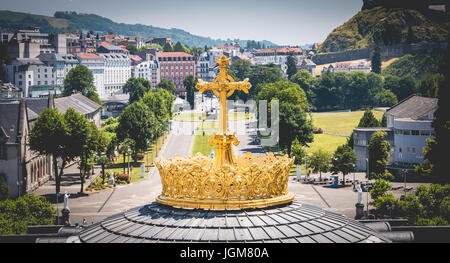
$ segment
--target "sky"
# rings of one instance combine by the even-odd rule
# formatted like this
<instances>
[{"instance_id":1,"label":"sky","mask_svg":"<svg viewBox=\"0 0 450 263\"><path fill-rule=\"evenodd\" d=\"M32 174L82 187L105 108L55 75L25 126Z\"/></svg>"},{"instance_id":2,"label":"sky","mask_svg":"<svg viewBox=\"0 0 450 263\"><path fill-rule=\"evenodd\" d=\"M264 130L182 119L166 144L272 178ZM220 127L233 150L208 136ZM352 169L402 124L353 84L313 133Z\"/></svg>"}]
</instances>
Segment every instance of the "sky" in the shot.
<instances>
[{"instance_id":1,"label":"sky","mask_svg":"<svg viewBox=\"0 0 450 263\"><path fill-rule=\"evenodd\" d=\"M237 39L268 40L280 45L300 45L323 41L332 30L345 22L362 9L362 0L224 0L220 1L216 0L0 0L0 10L7 10L52 16L57 11L73 11L100 15L119 23L152 25L157 27L182 29L192 34L206 37L226 39Z\"/></svg>"}]
</instances>

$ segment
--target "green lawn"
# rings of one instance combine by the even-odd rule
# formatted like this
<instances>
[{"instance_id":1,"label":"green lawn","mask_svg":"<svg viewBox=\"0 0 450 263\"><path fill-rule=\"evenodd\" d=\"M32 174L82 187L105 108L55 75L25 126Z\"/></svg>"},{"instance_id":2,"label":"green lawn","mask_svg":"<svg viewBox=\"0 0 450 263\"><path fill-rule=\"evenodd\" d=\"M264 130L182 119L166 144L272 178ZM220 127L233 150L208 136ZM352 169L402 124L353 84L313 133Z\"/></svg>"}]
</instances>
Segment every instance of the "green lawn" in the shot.
<instances>
[{"instance_id":1,"label":"green lawn","mask_svg":"<svg viewBox=\"0 0 450 263\"><path fill-rule=\"evenodd\" d=\"M195 135L193 148L192 153L193 156L199 152L206 156L210 156L211 151L213 148L208 145L208 141L210 137L209 135L201 136L203 135Z\"/></svg>"},{"instance_id":2,"label":"green lawn","mask_svg":"<svg viewBox=\"0 0 450 263\"><path fill-rule=\"evenodd\" d=\"M310 153L316 151L321 148L329 152L334 152L337 148L339 146L346 143L347 141L347 137L339 136L324 134L315 134L314 137L314 142L309 144L310 148L307 149L307 152Z\"/></svg>"},{"instance_id":3,"label":"green lawn","mask_svg":"<svg viewBox=\"0 0 450 263\"><path fill-rule=\"evenodd\" d=\"M352 112L334 112L314 113L312 114L314 127L319 127L324 130L324 134L314 134L314 142L310 144L310 148L308 148L308 152L312 152L317 150L320 148L332 153L337 149L337 147L347 142L347 138L358 124L360 119L363 115L365 111L356 111ZM379 111L372 111L377 119L381 120L383 112Z\"/></svg>"},{"instance_id":4,"label":"green lawn","mask_svg":"<svg viewBox=\"0 0 450 263\"><path fill-rule=\"evenodd\" d=\"M355 111L351 112L334 112L314 113L312 114L314 127L319 127L323 129L325 133L334 133L342 135L349 136L353 130L358 124L360 120L364 113L364 111ZM383 112L379 111L372 111L377 119L381 120Z\"/></svg>"}]
</instances>

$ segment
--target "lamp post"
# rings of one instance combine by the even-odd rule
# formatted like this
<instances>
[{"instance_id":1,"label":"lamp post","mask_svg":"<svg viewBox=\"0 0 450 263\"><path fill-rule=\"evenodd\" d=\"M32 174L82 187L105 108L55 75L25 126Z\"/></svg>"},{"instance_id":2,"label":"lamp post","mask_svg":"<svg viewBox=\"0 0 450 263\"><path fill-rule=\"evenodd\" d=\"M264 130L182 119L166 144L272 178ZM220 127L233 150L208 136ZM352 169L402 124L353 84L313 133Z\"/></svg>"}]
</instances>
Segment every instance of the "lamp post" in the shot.
<instances>
[{"instance_id":1,"label":"lamp post","mask_svg":"<svg viewBox=\"0 0 450 263\"><path fill-rule=\"evenodd\" d=\"M356 164L353 163L353 190L357 189L356 188L355 183L355 176Z\"/></svg>"},{"instance_id":2,"label":"lamp post","mask_svg":"<svg viewBox=\"0 0 450 263\"><path fill-rule=\"evenodd\" d=\"M306 146L303 146L302 148L305 152L305 178L306 180L307 172L307 163L306 159L307 157Z\"/></svg>"},{"instance_id":3,"label":"lamp post","mask_svg":"<svg viewBox=\"0 0 450 263\"><path fill-rule=\"evenodd\" d=\"M369 209L368 205L369 193L368 185L369 184L366 184L366 203L367 213L367 217L369 214ZM366 165L367 170L366 174L367 182L368 183L369 182L369 160L370 159L366 158Z\"/></svg>"},{"instance_id":4,"label":"lamp post","mask_svg":"<svg viewBox=\"0 0 450 263\"><path fill-rule=\"evenodd\" d=\"M128 180L130 181L131 176L130 173L130 151L131 151L130 147L127 147L128 161Z\"/></svg>"},{"instance_id":5,"label":"lamp post","mask_svg":"<svg viewBox=\"0 0 450 263\"><path fill-rule=\"evenodd\" d=\"M404 178L404 195L406 198L406 174L407 170L406 169L402 169L403 174Z\"/></svg>"}]
</instances>

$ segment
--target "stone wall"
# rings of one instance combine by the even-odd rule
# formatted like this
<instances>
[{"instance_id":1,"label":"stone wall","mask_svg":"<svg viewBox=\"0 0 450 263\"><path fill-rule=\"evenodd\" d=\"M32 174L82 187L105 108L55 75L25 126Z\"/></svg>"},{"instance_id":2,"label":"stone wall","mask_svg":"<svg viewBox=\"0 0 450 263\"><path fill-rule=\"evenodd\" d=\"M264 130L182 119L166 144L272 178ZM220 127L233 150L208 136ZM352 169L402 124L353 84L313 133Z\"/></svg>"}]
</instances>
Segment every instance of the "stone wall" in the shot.
<instances>
[{"instance_id":1,"label":"stone wall","mask_svg":"<svg viewBox=\"0 0 450 263\"><path fill-rule=\"evenodd\" d=\"M426 54L441 53L445 52L447 47L447 43L421 43L417 44L413 44L409 45L405 44L400 44L388 46L383 46L381 54L382 59L388 59L396 57L400 57L407 54ZM319 65L345 61L364 59L371 59L373 51L373 49L369 48L363 48L365 49L352 50L340 52L330 53L317 55L312 58L313 62Z\"/></svg>"}]
</instances>

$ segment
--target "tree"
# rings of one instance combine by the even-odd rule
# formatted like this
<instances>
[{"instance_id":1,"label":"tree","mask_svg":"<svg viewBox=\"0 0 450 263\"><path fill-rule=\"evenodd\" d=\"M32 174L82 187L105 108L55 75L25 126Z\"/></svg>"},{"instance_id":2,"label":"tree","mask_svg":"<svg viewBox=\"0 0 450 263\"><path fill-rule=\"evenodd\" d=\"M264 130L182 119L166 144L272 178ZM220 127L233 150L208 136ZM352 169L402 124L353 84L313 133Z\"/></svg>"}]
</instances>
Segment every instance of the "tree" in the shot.
<instances>
[{"instance_id":1,"label":"tree","mask_svg":"<svg viewBox=\"0 0 450 263\"><path fill-rule=\"evenodd\" d=\"M60 190L60 180L64 170L66 163L73 159L76 155L70 154L77 151L70 150L70 138L63 115L61 114L55 109L46 108L37 119L33 127L29 133L29 145L31 150L37 152L42 155L51 155L53 160L53 164L56 188L56 194L59 194ZM62 161L60 166L58 166L58 159Z\"/></svg>"},{"instance_id":2,"label":"tree","mask_svg":"<svg viewBox=\"0 0 450 263\"><path fill-rule=\"evenodd\" d=\"M372 111L368 109L364 112L364 114L360 120L358 126L356 127L361 128L380 127L380 123L375 117Z\"/></svg>"},{"instance_id":3,"label":"tree","mask_svg":"<svg viewBox=\"0 0 450 263\"><path fill-rule=\"evenodd\" d=\"M26 194L14 200L10 200L0 201L0 235L21 234L27 234L27 225L53 225L56 217L56 212L52 204L43 197L38 196L34 194Z\"/></svg>"},{"instance_id":4,"label":"tree","mask_svg":"<svg viewBox=\"0 0 450 263\"><path fill-rule=\"evenodd\" d=\"M383 113L383 114L380 124L381 127L387 127L387 118L386 113Z\"/></svg>"},{"instance_id":5,"label":"tree","mask_svg":"<svg viewBox=\"0 0 450 263\"><path fill-rule=\"evenodd\" d=\"M304 110L301 105L297 104L289 103L281 103L280 108L279 133L279 146L287 150L289 156L291 155L292 143L296 138L300 144L305 145L309 143L313 142L314 138L312 120L308 116Z\"/></svg>"},{"instance_id":6,"label":"tree","mask_svg":"<svg viewBox=\"0 0 450 263\"><path fill-rule=\"evenodd\" d=\"M387 170L387 166L388 162L390 145L385 139L387 133L383 131L376 131L372 136L368 143L369 159L369 179L389 179L393 177Z\"/></svg>"},{"instance_id":7,"label":"tree","mask_svg":"<svg viewBox=\"0 0 450 263\"><path fill-rule=\"evenodd\" d=\"M288 78L289 79L291 79L293 75L295 75L297 72L298 71L297 66L297 59L292 53L288 55L286 63L287 69L286 74L287 72Z\"/></svg>"},{"instance_id":8,"label":"tree","mask_svg":"<svg viewBox=\"0 0 450 263\"><path fill-rule=\"evenodd\" d=\"M140 151L144 151L148 148L149 142L153 140L157 134L157 130L158 124L153 112L142 102L139 101L127 106L119 117L119 124L117 128L117 134L119 141L123 141L127 138L131 138L134 142L133 157L136 162L136 154Z\"/></svg>"},{"instance_id":9,"label":"tree","mask_svg":"<svg viewBox=\"0 0 450 263\"><path fill-rule=\"evenodd\" d=\"M66 154L70 154L71 156L80 158L79 166L80 168L80 176L81 186L80 193L84 192L84 183L91 166L87 167L93 154L99 149L101 140L100 136L100 132L94 123L89 121L82 115L70 107L63 116L65 121L68 138Z\"/></svg>"},{"instance_id":10,"label":"tree","mask_svg":"<svg viewBox=\"0 0 450 263\"><path fill-rule=\"evenodd\" d=\"M381 93L377 94L378 99L379 101L379 105L385 107L390 107L398 103L398 102L397 98L395 94L389 90L383 90Z\"/></svg>"},{"instance_id":11,"label":"tree","mask_svg":"<svg viewBox=\"0 0 450 263\"><path fill-rule=\"evenodd\" d=\"M418 85L418 89L421 95L426 97L437 98L438 96L439 87L440 83L444 79L443 75L439 74L437 74L425 73L420 80Z\"/></svg>"},{"instance_id":12,"label":"tree","mask_svg":"<svg viewBox=\"0 0 450 263\"><path fill-rule=\"evenodd\" d=\"M101 165L102 171L102 182L104 185L105 181L105 168L107 164L108 166L111 162L110 159L106 156L102 156L98 158L97 157L96 163L97 161L97 164Z\"/></svg>"},{"instance_id":13,"label":"tree","mask_svg":"<svg viewBox=\"0 0 450 263\"><path fill-rule=\"evenodd\" d=\"M350 173L355 171L356 163L358 159L352 148L351 148L347 145L340 145L336 150L333 157L332 161L331 172L334 174L342 173L343 175L343 179L342 184L345 185L345 176Z\"/></svg>"},{"instance_id":14,"label":"tree","mask_svg":"<svg viewBox=\"0 0 450 263\"><path fill-rule=\"evenodd\" d=\"M161 79L160 83L158 83L157 87L160 88L167 90L170 94L174 95L176 91L175 85L171 79L163 79L165 78Z\"/></svg>"},{"instance_id":15,"label":"tree","mask_svg":"<svg viewBox=\"0 0 450 263\"><path fill-rule=\"evenodd\" d=\"M163 48L163 52L173 52L173 50L172 46L168 43L166 43Z\"/></svg>"},{"instance_id":16,"label":"tree","mask_svg":"<svg viewBox=\"0 0 450 263\"><path fill-rule=\"evenodd\" d=\"M187 93L187 100L189 103L192 110L194 107L195 91L195 87L198 81L199 80L195 77L191 75L189 75L183 80L183 84L186 89Z\"/></svg>"},{"instance_id":17,"label":"tree","mask_svg":"<svg viewBox=\"0 0 450 263\"><path fill-rule=\"evenodd\" d=\"M372 65L372 72L379 74L381 74L381 50L379 45L377 44L376 44L372 58L371 67Z\"/></svg>"},{"instance_id":18,"label":"tree","mask_svg":"<svg viewBox=\"0 0 450 263\"><path fill-rule=\"evenodd\" d=\"M10 189L9 185L7 181L6 175L2 173L0 173L0 201L8 199L10 193Z\"/></svg>"},{"instance_id":19,"label":"tree","mask_svg":"<svg viewBox=\"0 0 450 263\"><path fill-rule=\"evenodd\" d=\"M302 69L293 75L289 80L301 86L299 87L304 90L307 96L308 101L312 102L311 101L310 90L312 93L312 90L315 84L315 79L312 75L308 70Z\"/></svg>"},{"instance_id":20,"label":"tree","mask_svg":"<svg viewBox=\"0 0 450 263\"><path fill-rule=\"evenodd\" d=\"M364 101L366 105L370 105L370 106L379 104L381 100L381 96L383 92L384 81L381 75L372 72L366 75L367 82L367 86L366 89L368 92L368 96L365 96L365 97Z\"/></svg>"},{"instance_id":21,"label":"tree","mask_svg":"<svg viewBox=\"0 0 450 263\"><path fill-rule=\"evenodd\" d=\"M171 108L173 100L173 96L165 90L158 88L156 88L145 94L141 100L154 114L158 122L157 123L156 132L158 136L162 134L166 128L168 122L171 118L172 112Z\"/></svg>"},{"instance_id":22,"label":"tree","mask_svg":"<svg viewBox=\"0 0 450 263\"><path fill-rule=\"evenodd\" d=\"M412 28L412 26L410 26L408 27L407 38L406 43L409 44L415 43L416 41L416 37Z\"/></svg>"},{"instance_id":23,"label":"tree","mask_svg":"<svg viewBox=\"0 0 450 263\"><path fill-rule=\"evenodd\" d=\"M75 93L80 93L92 100L101 105L101 102L96 91L94 84L94 78L91 70L89 70L86 66L82 65L78 65L77 67L71 69L64 80L64 87L63 96L69 96Z\"/></svg>"},{"instance_id":24,"label":"tree","mask_svg":"<svg viewBox=\"0 0 450 263\"><path fill-rule=\"evenodd\" d=\"M298 139L295 139L292 143L292 156L296 157L295 158L294 164L299 165L303 164L304 161L306 156L306 152L303 148L303 146L299 143Z\"/></svg>"},{"instance_id":25,"label":"tree","mask_svg":"<svg viewBox=\"0 0 450 263\"><path fill-rule=\"evenodd\" d=\"M314 173L319 173L320 175L319 179L321 182L321 176L322 172L328 172L330 168L331 163L330 162L331 158L331 154L328 152L320 148L319 150L313 152L309 158L309 162L308 167L312 168Z\"/></svg>"},{"instance_id":26,"label":"tree","mask_svg":"<svg viewBox=\"0 0 450 263\"><path fill-rule=\"evenodd\" d=\"M177 42L174 47L173 50L173 52L183 52L185 51L181 43L179 42Z\"/></svg>"},{"instance_id":27,"label":"tree","mask_svg":"<svg viewBox=\"0 0 450 263\"><path fill-rule=\"evenodd\" d=\"M299 85L286 80L284 81L276 81L278 82L264 84L258 94L257 99L260 100L265 100L269 102L275 99L279 100L280 104L285 103L299 104L304 111L309 112L309 106L307 98L305 92L301 89Z\"/></svg>"},{"instance_id":28,"label":"tree","mask_svg":"<svg viewBox=\"0 0 450 263\"><path fill-rule=\"evenodd\" d=\"M151 88L151 83L148 79L140 78L133 77L128 79L126 83L123 87L123 91L130 94L129 101L130 105L131 104L136 101L143 97L145 93L149 91Z\"/></svg>"},{"instance_id":29,"label":"tree","mask_svg":"<svg viewBox=\"0 0 450 263\"><path fill-rule=\"evenodd\" d=\"M400 79L399 84L399 90L395 91L394 89L393 91L397 97L399 101L401 101L411 95L417 92L416 84L416 80L410 75L408 74Z\"/></svg>"},{"instance_id":30,"label":"tree","mask_svg":"<svg viewBox=\"0 0 450 263\"><path fill-rule=\"evenodd\" d=\"M450 47L448 46L443 62L439 68L439 73L443 75L443 80L440 82L438 94L438 107L434 114L434 118L432 125L435 131L435 140L436 142L431 149L432 153L430 155L433 157L429 160L433 165L432 173L436 176L439 184L446 184L450 183L450 176L448 171L450 170L448 159L445 154L448 150L448 146L450 145L450 118L448 113L450 112L450 89L449 91L450 83Z\"/></svg>"},{"instance_id":31,"label":"tree","mask_svg":"<svg viewBox=\"0 0 450 263\"><path fill-rule=\"evenodd\" d=\"M241 59L238 59L232 63L229 68L229 72L233 72L236 78L235 80L241 81L249 77L251 69L251 65L252 65L250 61Z\"/></svg>"}]
</instances>

